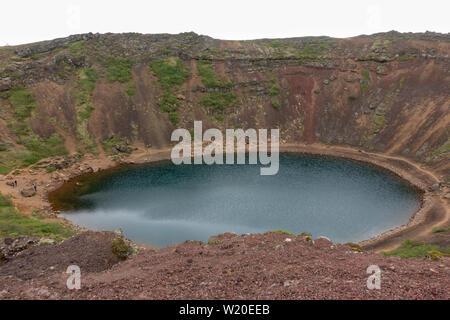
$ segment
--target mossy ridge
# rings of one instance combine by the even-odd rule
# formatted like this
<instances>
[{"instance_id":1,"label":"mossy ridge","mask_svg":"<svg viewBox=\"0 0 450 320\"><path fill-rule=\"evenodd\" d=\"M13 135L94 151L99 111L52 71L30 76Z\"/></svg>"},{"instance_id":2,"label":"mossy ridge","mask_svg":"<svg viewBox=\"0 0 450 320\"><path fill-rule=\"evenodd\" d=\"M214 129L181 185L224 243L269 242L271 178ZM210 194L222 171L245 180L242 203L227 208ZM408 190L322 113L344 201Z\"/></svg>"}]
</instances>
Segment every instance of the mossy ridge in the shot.
<instances>
[{"instance_id":1,"label":"mossy ridge","mask_svg":"<svg viewBox=\"0 0 450 320\"><path fill-rule=\"evenodd\" d=\"M162 111L168 113L170 121L174 124L178 124L179 120L178 110L179 102L175 95L179 89L180 86L187 80L190 75L190 69L183 66L181 60L177 57L171 57L160 59L151 62L150 66L158 79L160 85L163 92L159 100L158 104Z\"/></svg>"},{"instance_id":2,"label":"mossy ridge","mask_svg":"<svg viewBox=\"0 0 450 320\"><path fill-rule=\"evenodd\" d=\"M36 216L36 218L18 214L9 200L0 194L0 236L10 236L14 237L19 236L30 236L51 238L60 241L68 238L76 234L76 231L72 228L56 222L46 222L40 217Z\"/></svg>"}]
</instances>

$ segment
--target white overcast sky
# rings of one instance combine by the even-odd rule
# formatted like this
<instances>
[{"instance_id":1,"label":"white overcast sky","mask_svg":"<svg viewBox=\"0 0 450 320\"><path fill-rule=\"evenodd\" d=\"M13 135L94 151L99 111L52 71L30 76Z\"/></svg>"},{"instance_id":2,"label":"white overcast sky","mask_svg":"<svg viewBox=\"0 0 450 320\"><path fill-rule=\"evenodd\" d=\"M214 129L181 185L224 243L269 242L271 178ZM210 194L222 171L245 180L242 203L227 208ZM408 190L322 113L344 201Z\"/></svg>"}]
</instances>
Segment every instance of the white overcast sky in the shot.
<instances>
[{"instance_id":1,"label":"white overcast sky","mask_svg":"<svg viewBox=\"0 0 450 320\"><path fill-rule=\"evenodd\" d=\"M403 1L395 0L380 1L348 0L310 0L306 1L292 0L260 0L254 1L246 0L165 0L161 1L141 0L74 0L70 1L58 0L2 0L0 15L0 45L10 45L27 43L56 38L78 33L101 32L177 33L191 31L221 39L230 39L237 40L246 39L325 35L337 37L345 37L394 30L405 32L416 32L433 31L445 33L450 32L450 0L440 0Z\"/></svg>"}]
</instances>

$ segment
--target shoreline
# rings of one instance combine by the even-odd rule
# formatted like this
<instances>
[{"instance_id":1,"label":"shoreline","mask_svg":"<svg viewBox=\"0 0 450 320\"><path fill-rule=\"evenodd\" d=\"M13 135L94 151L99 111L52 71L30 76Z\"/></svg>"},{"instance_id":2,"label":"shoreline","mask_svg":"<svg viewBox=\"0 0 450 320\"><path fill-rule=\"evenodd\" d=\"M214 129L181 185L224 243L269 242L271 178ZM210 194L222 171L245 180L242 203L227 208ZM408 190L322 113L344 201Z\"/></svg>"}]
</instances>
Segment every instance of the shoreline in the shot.
<instances>
[{"instance_id":1,"label":"shoreline","mask_svg":"<svg viewBox=\"0 0 450 320\"><path fill-rule=\"evenodd\" d=\"M445 224L449 219L450 214L448 206L442 196L446 192L442 190L430 191L428 187L438 184L439 180L431 171L420 168L418 164L403 158L359 150L354 148L341 146L327 146L320 144L305 144L286 143L279 146L279 153L299 153L341 158L365 163L374 166L400 178L417 190L421 196L421 207L411 217L408 223L394 228L369 239L358 242L361 246L368 250L381 251L391 250L399 246L403 240L425 237L435 227ZM75 225L68 220L58 215L54 209L50 200L50 194L58 190L72 180L81 176L118 168L125 165L144 164L170 160L171 147L161 149L139 149L120 161L113 161L109 155L103 154L96 156L90 155L66 169L62 169L52 173L44 172L32 172L29 168L19 169L25 173L13 178L18 180L20 187L14 188L5 185L6 175L0 176L0 193L12 196L12 202L21 214L29 215L36 210L44 210L51 216L50 220L57 221L74 226L79 231L88 230ZM30 185L32 182L38 184L38 192L34 197L25 198L20 195L21 186Z\"/></svg>"}]
</instances>

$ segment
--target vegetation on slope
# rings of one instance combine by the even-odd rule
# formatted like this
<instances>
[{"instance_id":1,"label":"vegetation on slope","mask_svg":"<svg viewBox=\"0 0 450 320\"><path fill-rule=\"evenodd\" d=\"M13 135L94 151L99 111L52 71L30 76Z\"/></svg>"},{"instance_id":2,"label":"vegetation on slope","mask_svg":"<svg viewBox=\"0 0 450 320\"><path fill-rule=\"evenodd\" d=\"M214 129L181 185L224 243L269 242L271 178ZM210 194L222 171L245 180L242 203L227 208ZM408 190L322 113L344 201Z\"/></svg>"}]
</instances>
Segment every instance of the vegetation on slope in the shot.
<instances>
[{"instance_id":1,"label":"vegetation on slope","mask_svg":"<svg viewBox=\"0 0 450 320\"><path fill-rule=\"evenodd\" d=\"M392 251L387 252L383 252L384 255L389 256L398 256L402 258L414 258L412 257L422 258L429 257L434 260L441 257L450 255L450 248L442 248L436 245L432 244L423 244L418 241L414 240L405 240L400 247Z\"/></svg>"},{"instance_id":2,"label":"vegetation on slope","mask_svg":"<svg viewBox=\"0 0 450 320\"><path fill-rule=\"evenodd\" d=\"M82 144L85 150L96 154L96 146L94 140L91 138L87 128L89 119L92 113L95 108L92 99L92 95L95 88L96 82L99 76L93 68L83 68L78 71L78 80L77 84L80 91L77 95L77 119L76 132L77 138ZM78 147L81 151L81 146Z\"/></svg>"},{"instance_id":3,"label":"vegetation on slope","mask_svg":"<svg viewBox=\"0 0 450 320\"><path fill-rule=\"evenodd\" d=\"M0 194L0 236L31 236L52 238L58 241L68 238L75 234L74 230L59 223L53 222L46 222L42 221L38 218L30 217L18 214L10 201Z\"/></svg>"},{"instance_id":4,"label":"vegetation on slope","mask_svg":"<svg viewBox=\"0 0 450 320\"><path fill-rule=\"evenodd\" d=\"M208 88L230 88L233 86L234 82L233 80L225 81L221 81L213 69L211 61L202 59L198 61L198 65L197 66L198 70L198 74L201 78L203 85Z\"/></svg>"},{"instance_id":5,"label":"vegetation on slope","mask_svg":"<svg viewBox=\"0 0 450 320\"><path fill-rule=\"evenodd\" d=\"M203 84L206 88L215 89L226 89L219 91L207 92L201 99L201 104L211 111L219 121L223 120L223 114L226 108L236 104L237 100L236 95L228 91L235 85L233 80L224 81L220 80L213 68L211 60L198 60L198 73L201 78Z\"/></svg>"},{"instance_id":6,"label":"vegetation on slope","mask_svg":"<svg viewBox=\"0 0 450 320\"><path fill-rule=\"evenodd\" d=\"M150 66L157 77L163 93L159 100L158 105L160 106L161 110L169 114L169 118L173 124L177 124L179 120L178 112L177 112L179 104L176 95L176 93L181 85L186 81L190 74L190 70L182 65L181 60L177 57L170 57L153 61Z\"/></svg>"},{"instance_id":7,"label":"vegetation on slope","mask_svg":"<svg viewBox=\"0 0 450 320\"><path fill-rule=\"evenodd\" d=\"M8 128L12 130L17 137L17 143L19 146L15 148L13 144L3 144L0 148L0 174L9 173L13 168L27 166L35 163L41 159L53 156L65 155L67 152L64 146L64 140L56 133L47 138L43 138L34 133L28 122L37 106L33 93L25 87L19 87L3 92L1 97L6 100L12 110L13 117L8 123Z\"/></svg>"}]
</instances>

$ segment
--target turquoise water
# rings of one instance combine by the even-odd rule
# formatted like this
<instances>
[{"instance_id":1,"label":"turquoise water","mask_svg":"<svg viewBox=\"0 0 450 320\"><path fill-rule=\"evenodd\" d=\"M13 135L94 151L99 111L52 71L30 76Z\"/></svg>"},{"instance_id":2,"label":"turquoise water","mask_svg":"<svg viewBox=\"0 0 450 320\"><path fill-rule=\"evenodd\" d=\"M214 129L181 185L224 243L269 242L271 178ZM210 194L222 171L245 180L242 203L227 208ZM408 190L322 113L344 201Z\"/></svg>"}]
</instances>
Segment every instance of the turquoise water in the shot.
<instances>
[{"instance_id":1,"label":"turquoise water","mask_svg":"<svg viewBox=\"0 0 450 320\"><path fill-rule=\"evenodd\" d=\"M281 154L280 159L280 169L276 176L260 176L258 165L174 165L170 162L126 167L82 181L83 186L76 196L67 196L61 201L73 208L63 213L66 218L81 226L98 230L111 230L122 228L127 236L135 241L161 247L189 240L206 240L211 236L224 232L249 233L259 233L279 228L295 233L310 232L314 237L325 236L337 242L357 241L364 240L407 222L420 205L420 201L415 191L398 178L365 164L347 160L305 155Z\"/></svg>"}]
</instances>

